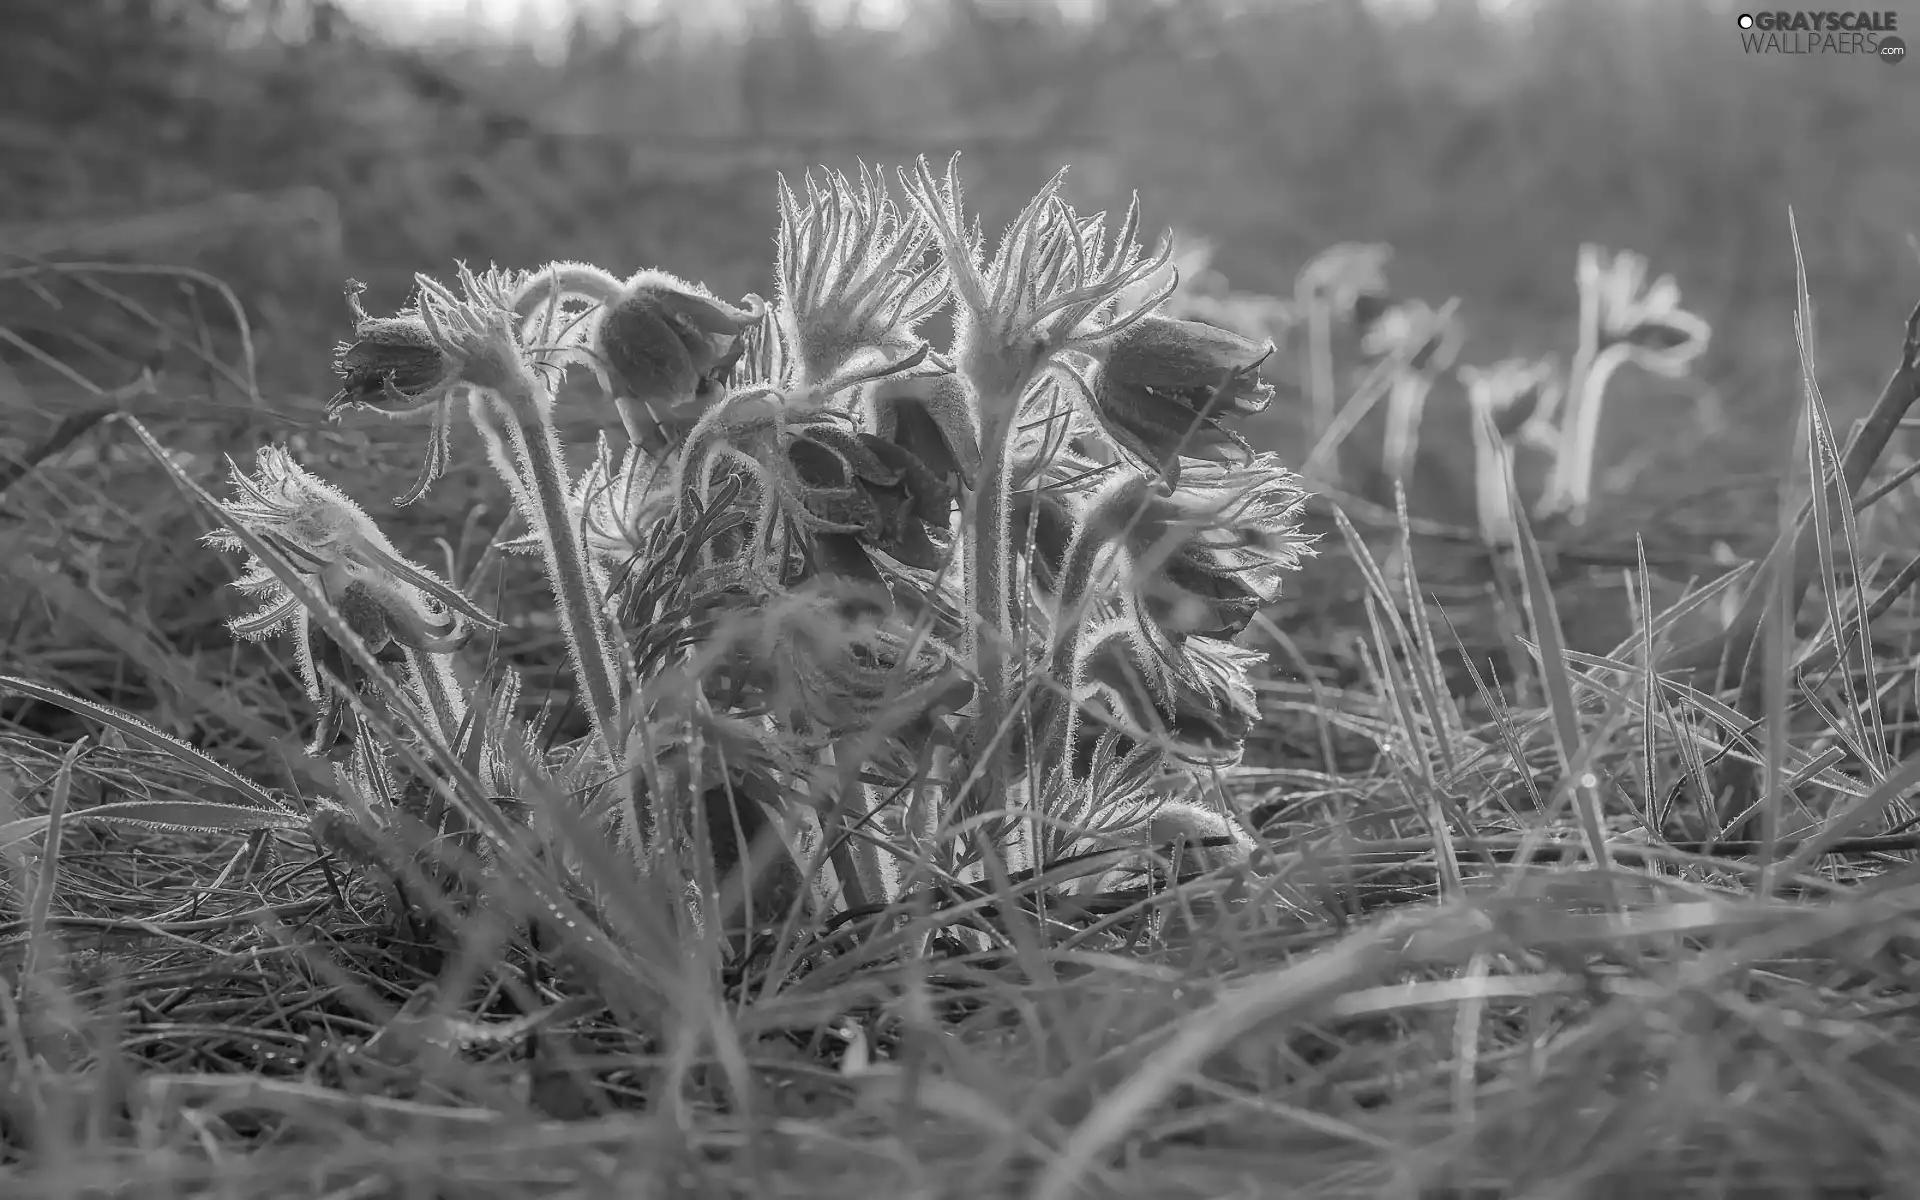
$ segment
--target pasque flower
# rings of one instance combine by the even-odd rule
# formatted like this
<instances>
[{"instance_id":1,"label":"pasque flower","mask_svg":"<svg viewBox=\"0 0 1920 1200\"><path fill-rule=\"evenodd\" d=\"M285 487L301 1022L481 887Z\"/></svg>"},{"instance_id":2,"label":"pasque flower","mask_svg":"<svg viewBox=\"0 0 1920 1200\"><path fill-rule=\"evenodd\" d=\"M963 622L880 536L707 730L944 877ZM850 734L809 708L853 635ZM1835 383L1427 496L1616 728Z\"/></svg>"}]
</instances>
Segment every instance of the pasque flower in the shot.
<instances>
[{"instance_id":1,"label":"pasque flower","mask_svg":"<svg viewBox=\"0 0 1920 1200\"><path fill-rule=\"evenodd\" d=\"M1155 272L1172 256L1171 240L1164 240L1155 255L1143 256L1135 240L1139 222L1137 198L1110 237L1104 213L1083 219L1058 194L1065 173L1056 174L1028 203L989 256L983 254L975 226L964 217L954 163L943 180L936 180L924 158L913 177L901 172L907 192L926 220L946 265L956 301L952 357L971 410L969 424L977 433L979 468L972 482L965 528L964 561L966 594L972 610L966 646L980 678L980 711L975 748L983 751L1007 723L1016 683L1007 632L1020 627L1013 606L1014 565L1010 552L1012 500L1011 458L1015 428L1034 382L1067 362L1065 356L1109 342L1146 316L1159 296L1131 311L1113 312L1117 298ZM1003 789L994 765L981 790L989 796Z\"/></svg>"},{"instance_id":2,"label":"pasque flower","mask_svg":"<svg viewBox=\"0 0 1920 1200\"><path fill-rule=\"evenodd\" d=\"M1402 480L1411 479L1418 452L1418 438L1426 401L1436 376L1453 365L1463 342L1463 332L1452 318L1452 309L1436 310L1419 300L1400 302L1384 310L1362 339L1362 352L1378 357L1395 359L1396 369L1389 391L1382 461L1390 478Z\"/></svg>"},{"instance_id":3,"label":"pasque flower","mask_svg":"<svg viewBox=\"0 0 1920 1200\"><path fill-rule=\"evenodd\" d=\"M400 318L410 326L416 320L447 361L441 382L413 397L412 411L433 410L434 432L425 470L408 498L423 493L445 466L450 400L464 393L468 413L500 478L508 485L543 553L543 566L560 609L561 625L594 728L611 765L622 767L625 741L613 728L619 718L617 677L622 669L612 652L598 563L583 547L568 499L569 483L553 422L554 380L545 372L561 368L573 349L527 347L522 330L537 321L517 311L532 289L554 286L554 272L534 277L495 270L477 274L462 265L458 272L458 292L422 274L415 277L419 289L413 309ZM377 360L377 349L393 338L391 325L366 319L356 303L356 344L342 351L340 363Z\"/></svg>"},{"instance_id":4,"label":"pasque flower","mask_svg":"<svg viewBox=\"0 0 1920 1200\"><path fill-rule=\"evenodd\" d=\"M1333 334L1339 326L1365 335L1389 305L1385 268L1392 250L1384 244L1342 243L1329 247L1307 263L1295 278L1294 307L1304 320L1307 343L1305 388L1310 402L1311 432L1316 442L1327 435L1337 418L1339 404L1335 371Z\"/></svg>"},{"instance_id":5,"label":"pasque flower","mask_svg":"<svg viewBox=\"0 0 1920 1200\"><path fill-rule=\"evenodd\" d=\"M840 172L826 172L819 182L810 173L805 180L806 203L801 203L783 177L780 183L780 218L776 267L780 300L776 315L797 368L789 384L806 389L833 378L855 360L866 356L903 357L915 347L917 326L947 302L945 262L930 253L931 230L922 211L911 207L904 215L896 207L883 179L862 166L857 187Z\"/></svg>"},{"instance_id":6,"label":"pasque flower","mask_svg":"<svg viewBox=\"0 0 1920 1200\"><path fill-rule=\"evenodd\" d=\"M327 403L330 413L349 406L381 407L391 411L406 410L438 399L459 381L458 363L439 345L415 310L380 319L368 315L360 299L365 285L349 280L347 298L355 322L354 339L336 346L334 367L343 385Z\"/></svg>"},{"instance_id":7,"label":"pasque flower","mask_svg":"<svg viewBox=\"0 0 1920 1200\"><path fill-rule=\"evenodd\" d=\"M1552 455L1558 445L1553 423L1563 390L1551 358L1532 360L1512 358L1482 369L1465 364L1456 370L1468 397L1475 451L1476 508L1481 535L1491 545L1509 545L1518 534L1508 482L1515 453L1523 448Z\"/></svg>"},{"instance_id":8,"label":"pasque flower","mask_svg":"<svg viewBox=\"0 0 1920 1200\"><path fill-rule=\"evenodd\" d=\"M370 518L345 494L302 468L282 448L262 447L253 475L231 468L235 498L224 508L230 520L272 546L341 617L377 658L412 661L434 677L419 681L428 686L443 684L444 663L419 663L419 655L441 656L463 646L475 625L494 629L498 624L445 580L401 556ZM311 614L264 563L252 558L235 587L260 602L261 607L229 623L239 637L257 641L282 632L293 634L296 663L311 698L324 704L330 697L316 668L315 643L330 666L331 641L311 622ZM217 549L239 551L245 548L231 527L210 533L205 540Z\"/></svg>"},{"instance_id":9,"label":"pasque flower","mask_svg":"<svg viewBox=\"0 0 1920 1200\"><path fill-rule=\"evenodd\" d=\"M1585 243L1579 250L1576 275L1581 307L1580 342L1570 374L1569 401L1561 419L1555 470L1538 508L1542 516L1561 516L1573 524L1583 523L1590 503L1600 417L1607 385L1618 368L1630 363L1663 378L1682 379L1710 342L1711 328L1705 320L1680 307L1680 288L1670 275L1647 282L1647 258L1630 250L1610 254L1601 247Z\"/></svg>"},{"instance_id":10,"label":"pasque flower","mask_svg":"<svg viewBox=\"0 0 1920 1200\"><path fill-rule=\"evenodd\" d=\"M660 270L645 270L629 278L600 311L590 339L591 350L618 388L617 398L637 406L649 419L642 427L648 449L657 452L686 435L714 399L724 391L725 376L745 351L748 331L765 317L765 305L752 296L741 306L726 304L702 286Z\"/></svg>"},{"instance_id":11,"label":"pasque flower","mask_svg":"<svg viewBox=\"0 0 1920 1200\"><path fill-rule=\"evenodd\" d=\"M1170 240L1143 251L1136 205L1118 220L1075 212L1053 178L992 245L963 206L953 168L940 178L924 163L902 175L903 203L874 171L815 173L780 189L774 303L724 301L703 285L659 269L621 278L586 263L552 263L530 274L465 271L446 286L424 277L407 311L373 319L357 303L334 406L433 416L436 433L422 489L444 466L447 422L459 403L528 523L521 547L539 550L590 733L569 750L539 752L554 788L620 825L632 843L739 854L693 836L702 804L728 828L759 811L807 862L819 848L833 868L801 883L825 902L894 901L914 870L972 881L1017 824L1054 831L1024 845L1037 869L1063 847L1195 831L1243 847L1231 824L1199 819L1170 799L1180 779L1235 760L1256 713L1249 671L1260 655L1232 644L1304 554L1298 479L1229 431L1229 418L1261 411L1272 395L1263 378L1287 305L1238 331L1157 307L1177 281ZM302 533L251 494L240 505L382 655L431 670L478 620L449 586L398 560L362 515L338 518L359 540ZM591 366L628 431L576 475L560 449L553 413L561 371ZM1376 289L1331 278L1316 286L1351 320ZM518 755L457 732L447 748L463 763ZM253 633L298 616L263 589L264 608L240 624ZM955 338L935 352L919 329L951 304ZM370 737L355 738L361 776L382 786ZM676 858L642 854L635 865L651 872ZM752 782L748 813L731 789Z\"/></svg>"},{"instance_id":12,"label":"pasque flower","mask_svg":"<svg viewBox=\"0 0 1920 1200\"><path fill-rule=\"evenodd\" d=\"M1244 630L1256 612L1278 599L1284 577L1312 552L1312 538L1299 530L1300 513L1307 496L1296 477L1271 454L1261 454L1244 468L1207 463L1188 472L1179 491L1163 495L1143 473L1124 473L1102 486L1080 518L1075 542L1064 570L1072 582L1062 585L1063 605L1076 602L1094 583L1097 572L1111 572L1132 595L1146 616L1169 635L1201 634L1229 639Z\"/></svg>"},{"instance_id":13,"label":"pasque flower","mask_svg":"<svg viewBox=\"0 0 1920 1200\"><path fill-rule=\"evenodd\" d=\"M1209 324L1149 314L1088 351L1096 364L1086 384L1091 414L1108 436L1135 460L1162 473L1169 488L1179 486L1183 459L1245 462L1253 457L1250 445L1220 424L1221 417L1253 415L1266 409L1274 390L1258 376L1260 366L1275 352L1273 342L1261 343Z\"/></svg>"},{"instance_id":14,"label":"pasque flower","mask_svg":"<svg viewBox=\"0 0 1920 1200\"><path fill-rule=\"evenodd\" d=\"M1114 728L1136 740L1157 744L1179 762L1191 766L1224 769L1239 763L1245 739L1261 717L1248 673L1265 655L1216 638L1186 637L1177 643L1143 644L1143 630L1133 621L1121 616L1098 625L1080 643L1076 674L1083 704L1094 704L1093 725Z\"/></svg>"},{"instance_id":15,"label":"pasque flower","mask_svg":"<svg viewBox=\"0 0 1920 1200\"><path fill-rule=\"evenodd\" d=\"M1671 274L1647 282L1648 259L1632 250L1609 253L1599 246L1583 243L1578 254L1577 274L1584 324L1592 327L1595 353L1603 353L1617 344L1632 347L1630 361L1653 373L1669 378L1683 377L1710 342L1711 327L1704 319L1682 308L1679 287Z\"/></svg>"},{"instance_id":16,"label":"pasque flower","mask_svg":"<svg viewBox=\"0 0 1920 1200\"><path fill-rule=\"evenodd\" d=\"M1379 243L1338 243L1322 251L1307 263L1296 276L1295 289L1296 300L1303 308L1312 305L1324 306L1331 316L1363 332L1392 304L1385 271L1392 254L1391 246Z\"/></svg>"},{"instance_id":17,"label":"pasque flower","mask_svg":"<svg viewBox=\"0 0 1920 1200\"><path fill-rule=\"evenodd\" d=\"M785 449L802 510L828 531L857 534L861 542L885 553L904 566L935 571L945 555L932 536L946 537L954 497L946 482L899 444L831 421L815 421L796 427Z\"/></svg>"}]
</instances>

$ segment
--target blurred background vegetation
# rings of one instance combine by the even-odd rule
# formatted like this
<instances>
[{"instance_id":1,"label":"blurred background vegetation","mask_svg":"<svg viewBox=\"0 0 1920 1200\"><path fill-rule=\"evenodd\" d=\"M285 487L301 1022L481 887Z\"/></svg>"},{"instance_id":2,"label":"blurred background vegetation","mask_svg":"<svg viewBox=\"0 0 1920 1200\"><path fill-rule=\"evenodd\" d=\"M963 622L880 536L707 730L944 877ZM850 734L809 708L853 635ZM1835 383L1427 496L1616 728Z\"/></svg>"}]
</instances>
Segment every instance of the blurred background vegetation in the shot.
<instances>
[{"instance_id":1,"label":"blurred background vegetation","mask_svg":"<svg viewBox=\"0 0 1920 1200\"><path fill-rule=\"evenodd\" d=\"M34 223L116 219L221 196L307 187L293 211L337 228L341 264L306 261L327 239L243 238L228 220L219 240L128 247L125 252L216 266L263 321L280 329L264 368L276 387L307 400L328 388L312 365L340 325L339 273L369 280L375 305L400 303L411 271L444 269L453 258L526 265L565 254L624 270L660 264L732 293L767 289L774 172L965 150L965 175L991 218L1065 162L1078 203L1119 204L1137 187L1150 220L1207 235L1236 288L1282 292L1305 257L1337 239L1392 242L1398 287L1437 300L1459 294L1473 331L1468 360L1558 347L1571 323L1573 249L1584 239L1645 251L1721 333L1706 372L1737 415L1768 425L1795 400L1788 205L1799 214L1834 402L1844 406L1877 385L1920 277L1910 236L1920 225L1920 66L1829 56L1748 56L1726 5L1693 0L1401 0L1097 0L1061 9L1043 0L910 0L886 27L858 23L860 6L755 0L680 5L546 0L546 13L572 11L564 36L542 48L495 35L397 45L377 19L407 0L369 0L344 10L330 0L6 0L0 14L0 247ZM300 325L318 313L332 330L317 342Z\"/></svg>"},{"instance_id":2,"label":"blurred background vegetation","mask_svg":"<svg viewBox=\"0 0 1920 1200\"><path fill-rule=\"evenodd\" d=\"M1463 362L1572 349L1575 248L1584 240L1645 252L1717 331L1701 373L1730 420L1708 456L1663 431L1692 424L1690 391L1639 379L1608 408L1605 459L1653 449L1640 489L1692 491L1708 473L1776 470L1788 454L1798 389L1789 205L1797 216L1818 317L1821 384L1836 411L1857 414L1890 371L1902 320L1920 290L1920 62L1744 54L1730 4L1691 0L1257 0L904 0L890 22L861 21L860 6L767 0L671 3L544 1L561 34L537 43L473 25L434 39L393 37L395 0L3 0L0 10L0 372L0 455L32 454L108 390L159 366L161 387L140 409L188 457L294 435L407 543L454 537L475 503L499 503L451 478L432 503L388 515L418 462L417 436L317 431L333 344L348 328L342 281L364 279L375 312L404 303L413 271L447 272L453 260L527 267L557 257L587 258L620 273L657 264L732 295L769 290L776 174L960 152L971 199L995 224L1062 163L1078 206L1118 206L1137 188L1149 223L1205 235L1235 289L1285 293L1304 260L1336 240L1388 241L1396 290L1437 302L1458 295L1470 334ZM78 434L71 448L0 490L0 558L41 564L0 634L14 664L56 674L78 638L68 584L148 622L166 653L143 664L163 675L171 653L231 653L207 605L231 566L156 533L191 513L131 450L116 468ZM247 387L238 328L205 282L125 273L143 264L188 265L226 282L249 316L259 387ZM45 270L46 261L116 263L114 280Z\"/></svg>"}]
</instances>

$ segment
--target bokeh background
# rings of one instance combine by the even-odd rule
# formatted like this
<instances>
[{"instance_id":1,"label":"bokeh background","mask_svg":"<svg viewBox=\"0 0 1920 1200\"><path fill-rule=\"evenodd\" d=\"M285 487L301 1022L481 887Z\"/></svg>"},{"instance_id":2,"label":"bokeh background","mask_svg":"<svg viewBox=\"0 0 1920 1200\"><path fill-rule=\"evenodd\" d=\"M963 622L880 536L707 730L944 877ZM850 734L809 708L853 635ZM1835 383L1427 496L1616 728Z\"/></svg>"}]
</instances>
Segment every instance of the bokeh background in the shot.
<instances>
[{"instance_id":1,"label":"bokeh background","mask_svg":"<svg viewBox=\"0 0 1920 1200\"><path fill-rule=\"evenodd\" d=\"M411 271L444 269L452 258L523 265L565 254L623 270L662 264L730 293L767 289L774 172L960 151L977 203L998 216L1060 163L1073 164L1070 193L1082 205L1116 203L1138 188L1150 221L1206 234L1236 288L1283 292L1305 257L1339 239L1391 242L1398 288L1437 301L1458 295L1471 330L1467 361L1559 348L1571 336L1573 250L1584 239L1645 251L1720 333L1703 373L1737 419L1726 456L1766 454L1796 398L1788 206L1797 213L1819 315L1823 380L1842 408L1875 386L1920 279L1920 63L1744 53L1730 4L1695 0L1025 0L6 0L0 17L0 246L49 254L85 247L85 226L246 192L284 206L203 229L156 230L115 250L217 267L261 321L266 374L289 404L308 403L328 387L316 368L339 325L338 276L367 279L378 303L399 303ZM289 236L296 217L319 222L319 236ZM1633 411L1656 421L1658 397Z\"/></svg>"},{"instance_id":2,"label":"bokeh background","mask_svg":"<svg viewBox=\"0 0 1920 1200\"><path fill-rule=\"evenodd\" d=\"M431 503L395 513L377 502L402 490L418 461L417 436L322 428L330 352L347 327L342 281L365 280L376 312L404 303L414 271L583 257L621 273L659 265L733 295L769 289L776 174L960 153L971 200L994 226L1062 163L1082 211L1141 195L1148 224L1204 235L1234 289L1285 294L1305 260L1338 240L1389 242L1396 292L1463 305L1467 362L1572 349L1575 250L1583 240L1644 252L1716 331L1696 381L1682 387L1628 375L1608 405L1601 465L1636 459L1636 512L1723 475L1779 475L1789 456L1799 388L1789 208L1796 216L1817 315L1819 380L1836 411L1857 414L1886 378L1920 279L1920 61L1744 52L1731 3L1691 0L553 0L7 0L0 4L0 253L0 452L44 447L66 418L158 363L162 386L140 409L212 482L217 453L291 435L414 550L464 527L486 484L455 475ZM230 565L167 534L194 517L138 452L77 440L0 496L0 553L41 563L35 601L4 606L9 661L51 672L91 638L41 585L64 572L190 653L229 653L215 619ZM247 394L238 329L206 282L124 273L145 263L191 266L225 282L249 316L260 395ZM113 291L31 267L45 261L115 263ZM1769 529L1773 506L1748 496L1711 518ZM1705 393L1727 418L1703 444L1695 415Z\"/></svg>"}]
</instances>

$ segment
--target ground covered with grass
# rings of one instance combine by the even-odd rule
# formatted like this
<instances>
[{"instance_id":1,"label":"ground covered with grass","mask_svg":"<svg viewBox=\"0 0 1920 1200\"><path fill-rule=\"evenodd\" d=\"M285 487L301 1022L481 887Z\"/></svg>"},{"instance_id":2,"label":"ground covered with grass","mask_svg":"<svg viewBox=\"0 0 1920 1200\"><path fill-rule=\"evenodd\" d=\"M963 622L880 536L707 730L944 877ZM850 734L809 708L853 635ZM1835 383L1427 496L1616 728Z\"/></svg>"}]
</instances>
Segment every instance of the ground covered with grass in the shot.
<instances>
[{"instance_id":1,"label":"ground covered with grass","mask_svg":"<svg viewBox=\"0 0 1920 1200\"><path fill-rule=\"evenodd\" d=\"M1347 448L1310 465L1319 385L1310 346L1280 326L1352 318L1352 295L1288 288L1222 250L1161 309L1239 327L1209 344L1227 380L1182 394L1206 405L1241 388L1243 346L1273 335L1270 509L1189 509L1182 520L1265 556L1209 609L1244 608L1233 644L1267 656L1240 663L1142 601L1164 559L1119 534L1098 628L1146 614L1177 648L1213 655L1216 689L1174 690L1182 709L1083 769L1077 721L965 629L968 610L1073 559L1002 483L1030 538L1002 548L1012 582L967 566L966 586L902 566L934 488L895 455L886 471L821 429L803 435L852 466L823 483L779 441L800 547L758 580L794 591L824 576L821 513L876 515L853 540L893 594L953 645L917 682L926 725L894 726L905 697L848 668L840 626L824 629L794 678L745 685L735 659L689 688L687 655L730 637L748 665L795 638L726 635L689 582L747 554L723 462L699 501L606 510L569 552L538 513L538 471L488 417L449 425L445 470L416 504L390 504L420 475L425 426L323 403L340 386L372 405L434 400L391 359L329 370L334 343L390 350L339 299L349 273L385 314L477 243L527 267L596 241L558 221L563 181L621 191L580 140L507 137L494 158L419 155L397 167L323 106L324 189L283 187L298 171L262 165L257 179L191 148L232 106L189 107L174 154L136 169L112 146L71 138L63 159L0 129L0 152L21 154L54 196L57 163L132 198L116 215L9 214L0 230L0 1193L9 1196L1905 1196L1920 1170L1913 469L1898 430L1920 393L1920 341L1898 305L1832 326L1792 228L1767 253L1798 264L1767 304L1722 314L1733 289L1645 281L1595 317L1584 377L1611 340L1648 373L1744 385L1763 363L1798 433L1735 412L1687 452L1764 470L1679 469L1670 458L1592 487L1557 464L1609 459L1571 418L1527 425L1524 363L1489 401L1453 363L1491 362L1447 333L1444 309L1374 297L1413 323L1383 350L1334 330L1337 409L1379 380ZM786 398L861 392L816 336L854 285L787 246L770 270L765 216L780 195L771 169L735 167L717 184L681 163L641 264L700 271L728 297L758 288L799 365L705 361L682 337L686 408L776 382ZM779 212L786 231L925 238L930 365L896 329L859 328L911 401L994 376L946 336L957 322L979 345L992 290L953 283L969 269L940 181L901 182L899 223L807 193ZM873 811L863 823L821 798L946 786L983 828L1006 796L1070 811L1077 837L1107 805L1199 815L1130 842L1122 863L1084 839L970 859ZM267 487L271 446L358 501L410 573L372 620L312 543L250 510L228 469ZM653 427L616 410L582 360L602 325L526 337L528 362L575 367L522 437L548 437L571 480L594 475L597 438L680 462L703 422ZM611 627L647 684L658 741L615 746L566 577L571 552L626 604ZM1039 205L1028 259L1035 294L1072 308L1066 280L1150 288L1150 202L1135 260ZM1111 344L1071 368L1096 397L1074 445L1105 438L1120 449L1086 471L1181 463L1203 496L1209 469L1102 387L1114 380ZM241 558L311 587L320 673L276 639L235 639ZM830 904L770 866L733 790L825 813ZM281 74L291 100L421 80L339 41L322 82ZM488 279L430 302L436 346L483 343ZM999 536L958 493L930 543L989 564ZM434 634L459 626L457 712L437 710ZM915 758L924 742L996 784L995 801ZM1064 568L1028 620L1068 640ZM206 52L205 26L174 28L148 66ZM744 309L702 290L650 292L731 322ZM1037 179L982 188L982 206L1009 217ZM1410 410L1420 434L1395 489L1392 441ZM1062 510L1082 532L1115 493L1096 489ZM724 432L742 457L767 461L751 420ZM608 761L626 756L646 787L608 791ZM72 45L58 5L24 34ZM602 353L630 399L646 372ZM417 705L365 686L395 672ZM1380 234L1406 234L1403 214L1376 212Z\"/></svg>"}]
</instances>

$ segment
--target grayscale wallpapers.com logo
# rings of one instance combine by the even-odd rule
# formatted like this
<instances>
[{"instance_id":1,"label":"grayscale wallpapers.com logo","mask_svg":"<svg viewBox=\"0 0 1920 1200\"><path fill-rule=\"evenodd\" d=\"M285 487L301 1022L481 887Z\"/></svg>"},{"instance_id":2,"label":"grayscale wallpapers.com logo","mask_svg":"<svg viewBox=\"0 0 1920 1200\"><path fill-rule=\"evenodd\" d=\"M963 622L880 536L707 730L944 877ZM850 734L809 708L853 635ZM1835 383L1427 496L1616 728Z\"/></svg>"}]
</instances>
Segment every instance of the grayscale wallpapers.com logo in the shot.
<instances>
[{"instance_id":1,"label":"grayscale wallpapers.com logo","mask_svg":"<svg viewBox=\"0 0 1920 1200\"><path fill-rule=\"evenodd\" d=\"M1751 54L1831 54L1873 57L1889 64L1905 60L1906 44L1897 33L1899 14L1892 12L1771 11L1739 15L1737 21L1744 51Z\"/></svg>"}]
</instances>

